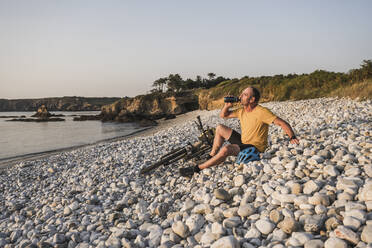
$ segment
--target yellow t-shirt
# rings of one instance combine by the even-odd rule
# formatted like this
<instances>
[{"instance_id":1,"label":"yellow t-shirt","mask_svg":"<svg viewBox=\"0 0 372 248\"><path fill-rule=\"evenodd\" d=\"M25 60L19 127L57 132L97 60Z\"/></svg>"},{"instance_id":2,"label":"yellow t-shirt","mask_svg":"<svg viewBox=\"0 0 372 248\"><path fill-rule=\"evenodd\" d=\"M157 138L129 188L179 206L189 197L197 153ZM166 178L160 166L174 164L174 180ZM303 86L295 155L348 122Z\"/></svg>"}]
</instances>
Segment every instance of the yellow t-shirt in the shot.
<instances>
[{"instance_id":1,"label":"yellow t-shirt","mask_svg":"<svg viewBox=\"0 0 372 248\"><path fill-rule=\"evenodd\" d=\"M268 136L268 127L277 117L268 109L259 105L257 105L251 112L247 112L242 108L236 109L233 113L235 117L239 118L242 133L241 134L241 140L243 144L251 144L255 146L261 153L266 149Z\"/></svg>"}]
</instances>

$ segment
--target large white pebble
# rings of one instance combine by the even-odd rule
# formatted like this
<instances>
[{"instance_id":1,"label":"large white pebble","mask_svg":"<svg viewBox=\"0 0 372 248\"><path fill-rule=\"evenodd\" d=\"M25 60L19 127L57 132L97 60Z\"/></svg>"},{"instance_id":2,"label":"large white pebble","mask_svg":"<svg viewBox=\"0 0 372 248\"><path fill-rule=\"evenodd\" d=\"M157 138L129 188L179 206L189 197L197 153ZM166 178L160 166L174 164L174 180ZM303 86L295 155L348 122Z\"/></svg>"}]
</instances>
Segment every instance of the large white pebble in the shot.
<instances>
[{"instance_id":1,"label":"large white pebble","mask_svg":"<svg viewBox=\"0 0 372 248\"><path fill-rule=\"evenodd\" d=\"M226 236L219 239L211 245L211 248L239 248L240 246L238 240L233 236Z\"/></svg>"},{"instance_id":2,"label":"large white pebble","mask_svg":"<svg viewBox=\"0 0 372 248\"><path fill-rule=\"evenodd\" d=\"M202 215L198 214L193 214L186 220L186 224L188 227L192 235L196 234L201 228L204 225L205 221L204 217Z\"/></svg>"},{"instance_id":3,"label":"large white pebble","mask_svg":"<svg viewBox=\"0 0 372 248\"><path fill-rule=\"evenodd\" d=\"M173 232L180 236L180 237L184 238L188 236L189 234L189 230L187 225L185 225L182 221L178 221L172 224L172 228Z\"/></svg>"},{"instance_id":4,"label":"large white pebble","mask_svg":"<svg viewBox=\"0 0 372 248\"><path fill-rule=\"evenodd\" d=\"M366 225L363 229L362 234L361 232L361 237L362 241L366 242L367 243L372 243L372 225Z\"/></svg>"},{"instance_id":5,"label":"large white pebble","mask_svg":"<svg viewBox=\"0 0 372 248\"><path fill-rule=\"evenodd\" d=\"M239 175L235 177L234 176L233 182L234 180L234 184L237 188L238 187L242 186L245 182L245 179L243 175Z\"/></svg>"},{"instance_id":6,"label":"large white pebble","mask_svg":"<svg viewBox=\"0 0 372 248\"><path fill-rule=\"evenodd\" d=\"M324 244L324 248L347 248L348 246L346 242L340 239L335 237L330 237L332 238L327 239L325 243Z\"/></svg>"},{"instance_id":7,"label":"large white pebble","mask_svg":"<svg viewBox=\"0 0 372 248\"><path fill-rule=\"evenodd\" d=\"M267 220L259 219L261 220L259 220L255 223L256 227L261 233L266 235L272 232L275 227L275 225L271 222Z\"/></svg>"}]
</instances>

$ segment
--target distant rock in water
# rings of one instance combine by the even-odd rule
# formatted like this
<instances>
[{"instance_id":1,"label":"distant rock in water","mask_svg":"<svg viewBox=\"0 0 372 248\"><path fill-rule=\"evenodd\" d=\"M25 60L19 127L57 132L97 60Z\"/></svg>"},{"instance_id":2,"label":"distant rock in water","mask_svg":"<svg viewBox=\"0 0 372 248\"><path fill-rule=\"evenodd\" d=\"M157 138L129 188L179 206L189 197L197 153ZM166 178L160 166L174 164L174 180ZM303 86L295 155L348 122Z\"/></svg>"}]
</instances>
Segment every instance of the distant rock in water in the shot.
<instances>
[{"instance_id":1,"label":"distant rock in water","mask_svg":"<svg viewBox=\"0 0 372 248\"><path fill-rule=\"evenodd\" d=\"M52 122L61 121L65 121L65 119L59 118L52 118L50 117L55 117L64 116L62 115L56 115L49 113L45 105L42 105L42 106L38 108L37 113L36 113L30 117L38 117L36 118L30 118L12 119L7 121L13 121L30 122Z\"/></svg>"},{"instance_id":2,"label":"distant rock in water","mask_svg":"<svg viewBox=\"0 0 372 248\"><path fill-rule=\"evenodd\" d=\"M52 116L53 115L49 113L45 105L40 105L42 106L38 108L37 113L36 113L30 117L46 118L48 118Z\"/></svg>"}]
</instances>

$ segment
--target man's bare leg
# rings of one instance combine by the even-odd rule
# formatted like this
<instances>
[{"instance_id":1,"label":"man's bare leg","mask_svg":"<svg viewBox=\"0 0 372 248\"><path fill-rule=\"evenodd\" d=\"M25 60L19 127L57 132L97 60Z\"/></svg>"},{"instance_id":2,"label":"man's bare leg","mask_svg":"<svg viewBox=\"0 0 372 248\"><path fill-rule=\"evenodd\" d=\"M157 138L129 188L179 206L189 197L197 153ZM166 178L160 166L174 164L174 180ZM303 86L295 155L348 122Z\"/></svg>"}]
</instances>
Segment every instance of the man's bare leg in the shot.
<instances>
[{"instance_id":1,"label":"man's bare leg","mask_svg":"<svg viewBox=\"0 0 372 248\"><path fill-rule=\"evenodd\" d=\"M210 159L203 163L198 166L201 170L207 168L221 163L226 160L227 157L233 155L233 156L237 156L239 154L240 150L239 146L235 144L231 144L223 147L222 148L217 154Z\"/></svg>"},{"instance_id":2,"label":"man's bare leg","mask_svg":"<svg viewBox=\"0 0 372 248\"><path fill-rule=\"evenodd\" d=\"M226 145L220 149L224 141L229 139L232 133L232 129L223 125L217 125L216 132L212 148L210 155L213 157L200 165L196 165L191 167L184 168L180 168L180 174L183 176L188 177L192 176L195 172L200 172L200 170L222 163L228 156L233 155L238 155L240 151L239 145L234 144Z\"/></svg>"},{"instance_id":3,"label":"man's bare leg","mask_svg":"<svg viewBox=\"0 0 372 248\"><path fill-rule=\"evenodd\" d=\"M218 152L224 141L229 139L231 135L233 130L225 125L220 124L216 127L216 131L213 143L212 149L210 153L210 156L215 156Z\"/></svg>"}]
</instances>

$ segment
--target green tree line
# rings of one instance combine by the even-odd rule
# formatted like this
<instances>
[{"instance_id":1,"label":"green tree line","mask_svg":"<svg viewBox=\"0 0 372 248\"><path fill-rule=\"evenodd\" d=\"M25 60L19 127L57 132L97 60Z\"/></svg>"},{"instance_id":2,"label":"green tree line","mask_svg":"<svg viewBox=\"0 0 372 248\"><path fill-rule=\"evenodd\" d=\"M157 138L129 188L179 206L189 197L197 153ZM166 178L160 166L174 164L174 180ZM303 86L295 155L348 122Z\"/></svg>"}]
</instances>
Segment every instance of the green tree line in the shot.
<instances>
[{"instance_id":1,"label":"green tree line","mask_svg":"<svg viewBox=\"0 0 372 248\"><path fill-rule=\"evenodd\" d=\"M220 76L216 78L216 74L211 72L207 74L208 78L203 78L198 75L195 80L189 78L185 80L178 74L171 74L167 77L163 77L158 79L153 82L151 92L180 92L185 90L196 89L201 88L208 89L215 86L224 81L229 80L229 78L225 78Z\"/></svg>"},{"instance_id":2,"label":"green tree line","mask_svg":"<svg viewBox=\"0 0 372 248\"><path fill-rule=\"evenodd\" d=\"M183 80L179 74L170 74L168 77L160 78L154 81L152 92L154 93L158 92L179 93L186 90L192 90L197 94L206 94L213 99L217 99L227 95L238 95L246 86L253 86L258 88L261 92L263 101L282 100L295 100L333 96L362 96L365 98L371 98L372 92L372 60L363 60L359 68L350 70L346 73L336 72L332 72L324 70L317 70L308 74L295 74L253 77L245 76L239 79L235 78L233 79L225 78L221 76L217 77L215 73L207 73L208 78L204 78L197 76L195 80L191 79ZM346 91L354 91L349 93Z\"/></svg>"}]
</instances>

